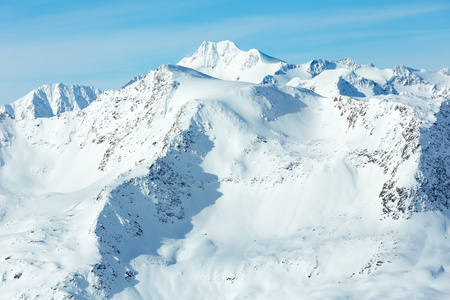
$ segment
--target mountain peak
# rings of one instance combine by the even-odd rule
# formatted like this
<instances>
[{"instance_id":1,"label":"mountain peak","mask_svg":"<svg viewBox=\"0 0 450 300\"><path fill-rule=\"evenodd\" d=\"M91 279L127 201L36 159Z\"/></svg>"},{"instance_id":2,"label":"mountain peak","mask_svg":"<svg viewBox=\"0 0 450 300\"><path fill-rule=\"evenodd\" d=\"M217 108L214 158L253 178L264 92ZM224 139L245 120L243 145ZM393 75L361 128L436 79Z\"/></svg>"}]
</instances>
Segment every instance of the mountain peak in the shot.
<instances>
[{"instance_id":1,"label":"mountain peak","mask_svg":"<svg viewBox=\"0 0 450 300\"><path fill-rule=\"evenodd\" d=\"M339 64L353 71L361 67L360 65L353 60L349 58L344 58L337 61L333 61L337 64Z\"/></svg>"},{"instance_id":2,"label":"mountain peak","mask_svg":"<svg viewBox=\"0 0 450 300\"><path fill-rule=\"evenodd\" d=\"M336 64L334 62L330 62L326 60L322 59L316 59L318 60L313 60L308 63L308 66L306 70L313 78L321 73L326 70L330 69L334 69L336 68Z\"/></svg>"},{"instance_id":3,"label":"mountain peak","mask_svg":"<svg viewBox=\"0 0 450 300\"><path fill-rule=\"evenodd\" d=\"M47 118L54 116L67 111L78 110L84 109L102 93L102 91L94 87L89 86L73 85L68 86L61 83L57 83L53 84L47 84L41 86L9 105L10 115L18 119Z\"/></svg>"},{"instance_id":4,"label":"mountain peak","mask_svg":"<svg viewBox=\"0 0 450 300\"><path fill-rule=\"evenodd\" d=\"M391 82L395 82L401 84L405 86L416 85L422 83L427 83L414 73L417 70L410 68L403 65L396 65L392 70L393 74L391 79L390 80Z\"/></svg>"},{"instance_id":5,"label":"mountain peak","mask_svg":"<svg viewBox=\"0 0 450 300\"><path fill-rule=\"evenodd\" d=\"M449 68L444 68L440 70L439 71L439 72L445 75L450 76L450 72Z\"/></svg>"},{"instance_id":6,"label":"mountain peak","mask_svg":"<svg viewBox=\"0 0 450 300\"><path fill-rule=\"evenodd\" d=\"M183 66L190 67L194 69L205 68L205 69L209 68L214 69L221 60L226 63L230 61L235 56L240 52L242 52L233 42L229 41L224 41L216 43L214 42L204 41L193 55L186 57L181 61L178 64Z\"/></svg>"},{"instance_id":7,"label":"mountain peak","mask_svg":"<svg viewBox=\"0 0 450 300\"><path fill-rule=\"evenodd\" d=\"M197 52L203 50L203 49L208 50L214 50L219 53L231 52L235 51L240 50L238 46L234 43L232 41L226 40L225 41L215 42L208 41L204 41L200 46Z\"/></svg>"},{"instance_id":8,"label":"mountain peak","mask_svg":"<svg viewBox=\"0 0 450 300\"><path fill-rule=\"evenodd\" d=\"M222 41L217 43L204 41L195 53L182 59L178 64L185 67L191 68L211 76L226 80L246 81L256 83L261 82L266 75L273 74L280 69L284 62L278 59L268 56L256 49L252 49L248 51L244 51L239 48L231 41Z\"/></svg>"}]
</instances>

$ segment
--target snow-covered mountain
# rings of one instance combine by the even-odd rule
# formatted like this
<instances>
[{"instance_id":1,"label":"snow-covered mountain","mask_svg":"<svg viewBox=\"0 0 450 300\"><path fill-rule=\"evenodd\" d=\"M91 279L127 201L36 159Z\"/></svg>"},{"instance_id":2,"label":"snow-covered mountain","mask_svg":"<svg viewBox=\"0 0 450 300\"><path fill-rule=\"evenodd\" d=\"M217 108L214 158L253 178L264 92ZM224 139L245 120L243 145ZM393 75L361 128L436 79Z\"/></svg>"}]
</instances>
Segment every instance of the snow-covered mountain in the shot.
<instances>
[{"instance_id":1,"label":"snow-covered mountain","mask_svg":"<svg viewBox=\"0 0 450 300\"><path fill-rule=\"evenodd\" d=\"M58 84L44 85L32 91L25 96L21 98L9 105L0 106L0 114L5 114L11 117L19 119L29 118L49 118L67 111L78 111L84 109L102 93L102 91L94 87L75 85L67 86L60 83Z\"/></svg>"},{"instance_id":2,"label":"snow-covered mountain","mask_svg":"<svg viewBox=\"0 0 450 300\"><path fill-rule=\"evenodd\" d=\"M103 92L83 110L67 109L65 113L18 118L18 108L0 118L0 248L1 298L90 299L205 299L393 298L444 299L450 295L450 243L449 239L450 159L450 77L443 72L431 72L399 66L391 70L359 65L349 59L332 62L317 60L301 65L289 64L252 50L243 52L230 42L205 42L194 55L183 59L179 65L164 65L132 80L121 89Z\"/></svg>"}]
</instances>

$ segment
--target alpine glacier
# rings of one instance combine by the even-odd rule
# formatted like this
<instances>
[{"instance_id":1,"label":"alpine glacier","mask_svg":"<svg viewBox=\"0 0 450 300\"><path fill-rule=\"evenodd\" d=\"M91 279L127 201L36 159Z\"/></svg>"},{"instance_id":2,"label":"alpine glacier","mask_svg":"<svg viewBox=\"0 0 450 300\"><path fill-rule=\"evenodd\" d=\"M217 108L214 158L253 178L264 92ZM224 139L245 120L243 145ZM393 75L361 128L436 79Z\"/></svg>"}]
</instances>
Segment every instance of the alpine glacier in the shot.
<instances>
[{"instance_id":1,"label":"alpine glacier","mask_svg":"<svg viewBox=\"0 0 450 300\"><path fill-rule=\"evenodd\" d=\"M243 51L230 41L204 42L193 55L182 59L177 65L163 65L156 70L134 77L120 89L102 92L94 87L51 85L41 87L13 103L0 108L0 299L243 299L447 299L450 295L450 243L449 239L450 161L450 76L447 68L435 73L397 65L392 69L380 69L371 64L361 66L349 58L331 62L319 59L300 65L287 63L254 50Z\"/></svg>"}]
</instances>

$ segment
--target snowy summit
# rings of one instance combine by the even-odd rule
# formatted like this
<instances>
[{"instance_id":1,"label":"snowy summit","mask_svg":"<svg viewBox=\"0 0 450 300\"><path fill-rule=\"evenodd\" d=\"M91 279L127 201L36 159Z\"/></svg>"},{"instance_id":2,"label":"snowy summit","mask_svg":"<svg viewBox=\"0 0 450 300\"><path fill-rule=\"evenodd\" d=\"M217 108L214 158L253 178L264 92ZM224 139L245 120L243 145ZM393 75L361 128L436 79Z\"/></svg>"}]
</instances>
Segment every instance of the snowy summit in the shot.
<instances>
[{"instance_id":1,"label":"snowy summit","mask_svg":"<svg viewBox=\"0 0 450 300\"><path fill-rule=\"evenodd\" d=\"M435 73L402 66L382 70L373 65L360 65L350 59L335 61L318 59L302 64L290 64L255 50L243 51L230 41L217 43L204 42L193 55L182 59L177 65L165 65L129 80L121 89L102 92L94 87L51 85L41 87L13 103L0 108L0 270L1 276L0 295L5 299L314 299L322 298L375 299L444 299L450 297L450 241L449 237L450 165L450 79L447 68Z\"/></svg>"},{"instance_id":2,"label":"snowy summit","mask_svg":"<svg viewBox=\"0 0 450 300\"><path fill-rule=\"evenodd\" d=\"M209 42L205 41L193 55L182 59L178 64L179 65L191 68L212 76L226 80L232 80L258 83L263 79L265 75L273 73L280 69L281 66L286 65L282 61L266 55L255 49L246 52L241 50L232 42L228 41L224 41L217 43Z\"/></svg>"}]
</instances>

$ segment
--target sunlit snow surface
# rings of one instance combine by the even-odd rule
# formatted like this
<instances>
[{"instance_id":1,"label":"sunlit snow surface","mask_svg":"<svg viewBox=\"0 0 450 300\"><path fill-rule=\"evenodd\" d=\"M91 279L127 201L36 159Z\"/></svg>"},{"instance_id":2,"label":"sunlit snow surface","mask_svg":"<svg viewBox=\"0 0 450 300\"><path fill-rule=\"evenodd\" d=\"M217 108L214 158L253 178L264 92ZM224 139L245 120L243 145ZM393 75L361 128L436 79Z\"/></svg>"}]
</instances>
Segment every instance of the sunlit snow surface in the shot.
<instances>
[{"instance_id":1,"label":"sunlit snow surface","mask_svg":"<svg viewBox=\"0 0 450 300\"><path fill-rule=\"evenodd\" d=\"M12 118L19 104L1 109L0 146L0 298L5 299L203 299L387 299L447 299L450 295L450 255L448 202L450 198L450 77L443 72L437 73L415 70L400 66L392 70L381 70L371 66L360 66L348 59L335 62L319 60L302 65L292 65L269 57L255 50L243 52L230 42L212 43L205 42L193 56L183 59L179 65L166 65L132 80L120 90L105 92L86 107L67 109L61 114Z\"/></svg>"}]
</instances>

